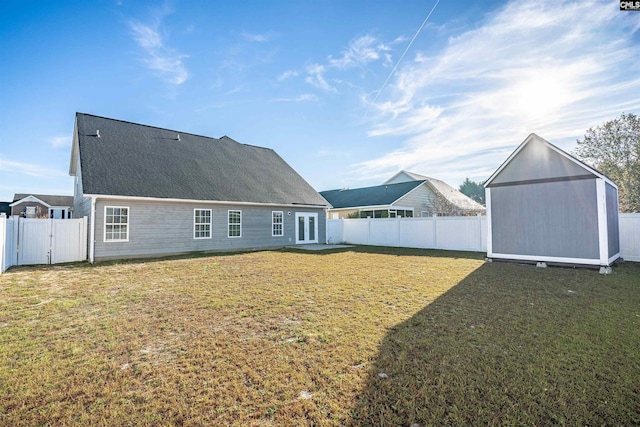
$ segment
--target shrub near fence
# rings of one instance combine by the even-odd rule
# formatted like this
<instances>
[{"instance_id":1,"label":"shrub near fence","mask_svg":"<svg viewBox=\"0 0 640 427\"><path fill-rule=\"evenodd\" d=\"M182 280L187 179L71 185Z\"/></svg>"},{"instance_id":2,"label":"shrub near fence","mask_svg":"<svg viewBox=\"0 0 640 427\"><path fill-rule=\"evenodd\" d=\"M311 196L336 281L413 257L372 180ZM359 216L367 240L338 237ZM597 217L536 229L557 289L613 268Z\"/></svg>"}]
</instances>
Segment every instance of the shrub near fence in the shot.
<instances>
[{"instance_id":1,"label":"shrub near fence","mask_svg":"<svg viewBox=\"0 0 640 427\"><path fill-rule=\"evenodd\" d=\"M402 247L486 252L487 246L487 233L488 225L486 216L477 216L473 217L444 217L377 219L333 219L327 220L327 243L333 244L344 243L380 246L391 246ZM625 260L640 262L640 214L619 214L620 245L621 255Z\"/></svg>"}]
</instances>

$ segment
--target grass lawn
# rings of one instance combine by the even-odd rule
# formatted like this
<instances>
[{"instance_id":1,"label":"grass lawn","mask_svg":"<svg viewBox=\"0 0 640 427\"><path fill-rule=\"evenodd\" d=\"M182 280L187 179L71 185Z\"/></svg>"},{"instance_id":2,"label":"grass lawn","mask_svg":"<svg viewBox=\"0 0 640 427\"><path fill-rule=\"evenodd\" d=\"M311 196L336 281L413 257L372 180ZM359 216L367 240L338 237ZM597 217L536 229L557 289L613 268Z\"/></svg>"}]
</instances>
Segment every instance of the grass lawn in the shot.
<instances>
[{"instance_id":1,"label":"grass lawn","mask_svg":"<svg viewBox=\"0 0 640 427\"><path fill-rule=\"evenodd\" d=\"M482 254L383 248L360 247L331 252L271 251L164 260L12 269L0 277L0 426L130 425L349 426L474 425L640 425L640 263L625 263L607 277L585 269L536 268L524 265L483 262Z\"/></svg>"}]
</instances>

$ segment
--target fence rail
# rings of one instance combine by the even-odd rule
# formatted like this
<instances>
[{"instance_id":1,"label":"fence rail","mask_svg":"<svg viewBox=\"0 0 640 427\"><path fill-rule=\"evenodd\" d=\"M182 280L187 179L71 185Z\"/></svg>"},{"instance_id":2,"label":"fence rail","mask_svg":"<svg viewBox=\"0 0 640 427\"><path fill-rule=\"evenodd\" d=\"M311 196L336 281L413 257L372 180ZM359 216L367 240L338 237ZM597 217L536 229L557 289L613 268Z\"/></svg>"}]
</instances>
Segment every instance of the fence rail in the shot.
<instances>
[{"instance_id":1,"label":"fence rail","mask_svg":"<svg viewBox=\"0 0 640 427\"><path fill-rule=\"evenodd\" d=\"M333 244L344 243L385 246L487 252L487 233L488 227L486 215L473 217L444 217L380 219L333 219L327 220L327 243ZM619 214L619 223L621 256L626 260L640 262L640 214Z\"/></svg>"}]
</instances>

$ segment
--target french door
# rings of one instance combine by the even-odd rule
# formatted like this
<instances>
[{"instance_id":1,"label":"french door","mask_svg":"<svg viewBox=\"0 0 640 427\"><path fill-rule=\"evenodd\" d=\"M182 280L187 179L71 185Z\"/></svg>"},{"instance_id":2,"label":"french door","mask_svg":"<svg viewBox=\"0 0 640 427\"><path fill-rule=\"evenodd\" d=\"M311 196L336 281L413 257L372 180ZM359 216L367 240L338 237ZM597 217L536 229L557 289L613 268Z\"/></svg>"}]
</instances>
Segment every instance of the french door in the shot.
<instances>
[{"instance_id":1,"label":"french door","mask_svg":"<svg viewBox=\"0 0 640 427\"><path fill-rule=\"evenodd\" d=\"M296 212L295 216L296 226L296 244L318 243L318 214L314 213Z\"/></svg>"}]
</instances>

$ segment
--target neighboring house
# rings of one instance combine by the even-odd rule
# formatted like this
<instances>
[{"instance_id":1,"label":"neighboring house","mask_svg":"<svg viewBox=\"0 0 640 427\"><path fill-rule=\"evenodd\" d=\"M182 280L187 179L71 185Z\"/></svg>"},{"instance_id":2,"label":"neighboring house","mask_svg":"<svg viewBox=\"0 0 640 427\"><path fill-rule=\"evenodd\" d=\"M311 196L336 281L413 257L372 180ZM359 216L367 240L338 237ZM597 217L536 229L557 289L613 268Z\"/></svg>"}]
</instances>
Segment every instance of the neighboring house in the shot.
<instances>
[{"instance_id":1,"label":"neighboring house","mask_svg":"<svg viewBox=\"0 0 640 427\"><path fill-rule=\"evenodd\" d=\"M76 113L69 174L75 177L74 216L89 216L89 261L118 258L155 256L200 251L211 251L281 247L286 245L325 242L327 202L273 150L239 143L226 136L218 139L86 114Z\"/></svg>"},{"instance_id":2,"label":"neighboring house","mask_svg":"<svg viewBox=\"0 0 640 427\"><path fill-rule=\"evenodd\" d=\"M617 186L603 174L576 159L535 134L530 134L484 184L486 193L488 224L487 257L492 258L544 262L593 265L606 267L620 257Z\"/></svg>"},{"instance_id":3,"label":"neighboring house","mask_svg":"<svg viewBox=\"0 0 640 427\"><path fill-rule=\"evenodd\" d=\"M11 207L11 215L16 215L28 218L45 218L64 219L73 218L72 210L74 198L72 196L50 195L28 194L15 194L13 201L9 206Z\"/></svg>"},{"instance_id":4,"label":"neighboring house","mask_svg":"<svg viewBox=\"0 0 640 427\"><path fill-rule=\"evenodd\" d=\"M357 217L364 218L368 217L377 218L413 217L452 216L484 214L484 207L440 180L401 170L382 185L353 189L341 189L324 191L320 193L332 206L328 211L328 217L332 219L340 219Z\"/></svg>"}]
</instances>

